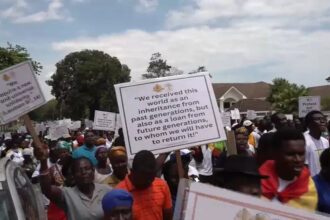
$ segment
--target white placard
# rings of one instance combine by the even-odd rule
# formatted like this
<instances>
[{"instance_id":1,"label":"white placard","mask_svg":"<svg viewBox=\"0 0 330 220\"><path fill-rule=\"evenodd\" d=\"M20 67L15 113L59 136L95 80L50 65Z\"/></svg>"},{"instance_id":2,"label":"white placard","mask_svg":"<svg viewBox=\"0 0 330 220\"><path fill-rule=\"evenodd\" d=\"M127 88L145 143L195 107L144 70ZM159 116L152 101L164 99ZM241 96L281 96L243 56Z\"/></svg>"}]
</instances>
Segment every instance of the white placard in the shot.
<instances>
[{"instance_id":1,"label":"white placard","mask_svg":"<svg viewBox=\"0 0 330 220\"><path fill-rule=\"evenodd\" d=\"M320 111L320 96L302 96L304 97L299 97L299 116L300 118L304 117L311 111L315 110Z\"/></svg>"},{"instance_id":2,"label":"white placard","mask_svg":"<svg viewBox=\"0 0 330 220\"><path fill-rule=\"evenodd\" d=\"M234 120L239 120L240 118L240 113L238 109L236 107L235 109L230 111L231 115L231 118Z\"/></svg>"},{"instance_id":3,"label":"white placard","mask_svg":"<svg viewBox=\"0 0 330 220\"><path fill-rule=\"evenodd\" d=\"M214 93L209 77L208 72L203 74L185 75L146 80L140 82L119 84L115 85L117 99L120 112L125 140L126 148L130 156L134 155L142 149L151 151L155 154L171 151L194 146L198 146L202 144L216 142L226 138Z\"/></svg>"},{"instance_id":4,"label":"white placard","mask_svg":"<svg viewBox=\"0 0 330 220\"><path fill-rule=\"evenodd\" d=\"M72 124L71 124L69 129L73 131L75 131L81 128L81 121L73 121Z\"/></svg>"},{"instance_id":5,"label":"white placard","mask_svg":"<svg viewBox=\"0 0 330 220\"><path fill-rule=\"evenodd\" d=\"M42 123L38 123L35 125L35 129L38 135L40 132L44 132L46 130L46 126Z\"/></svg>"},{"instance_id":6,"label":"white placard","mask_svg":"<svg viewBox=\"0 0 330 220\"><path fill-rule=\"evenodd\" d=\"M48 135L51 140L56 140L63 137L63 135L68 134L69 134L68 127L67 129L66 125L59 125L55 127L50 127L49 130L49 135Z\"/></svg>"},{"instance_id":7,"label":"white placard","mask_svg":"<svg viewBox=\"0 0 330 220\"><path fill-rule=\"evenodd\" d=\"M290 220L294 219L305 220L322 220L329 219L329 217L318 215L314 213L293 208L289 206L283 205L243 194L231 191L205 184L197 183L192 183L189 190L187 190L186 197L188 199L185 212L184 220L219 220L219 213L221 213L221 219L231 220L238 219L249 219Z\"/></svg>"},{"instance_id":8,"label":"white placard","mask_svg":"<svg viewBox=\"0 0 330 220\"><path fill-rule=\"evenodd\" d=\"M4 140L7 140L12 139L11 133L10 132L6 132L4 135Z\"/></svg>"},{"instance_id":9,"label":"white placard","mask_svg":"<svg viewBox=\"0 0 330 220\"><path fill-rule=\"evenodd\" d=\"M247 119L252 120L256 119L257 118L257 114L256 114L255 110L247 110Z\"/></svg>"},{"instance_id":10,"label":"white placard","mask_svg":"<svg viewBox=\"0 0 330 220\"><path fill-rule=\"evenodd\" d=\"M22 134L23 133L27 133L27 130L25 126L20 126L18 130L19 131L17 132Z\"/></svg>"},{"instance_id":11,"label":"white placard","mask_svg":"<svg viewBox=\"0 0 330 220\"><path fill-rule=\"evenodd\" d=\"M293 115L291 114L287 114L285 115L287 120L293 120Z\"/></svg>"},{"instance_id":12,"label":"white placard","mask_svg":"<svg viewBox=\"0 0 330 220\"><path fill-rule=\"evenodd\" d=\"M221 112L221 116L222 122L224 127L231 127L231 113L229 112L223 112L222 114Z\"/></svg>"},{"instance_id":13,"label":"white placard","mask_svg":"<svg viewBox=\"0 0 330 220\"><path fill-rule=\"evenodd\" d=\"M90 119L85 119L84 122L85 122L85 126L89 128L92 128L93 126L93 121L89 120Z\"/></svg>"},{"instance_id":14,"label":"white placard","mask_svg":"<svg viewBox=\"0 0 330 220\"><path fill-rule=\"evenodd\" d=\"M115 131L116 113L109 112L103 111L95 110L94 116L94 120L93 129L96 130L111 131Z\"/></svg>"},{"instance_id":15,"label":"white placard","mask_svg":"<svg viewBox=\"0 0 330 220\"><path fill-rule=\"evenodd\" d=\"M4 124L14 120L23 115L37 108L46 103L46 101L41 89L36 78L32 65L30 61L27 61L8 68L0 72L0 123Z\"/></svg>"},{"instance_id":16,"label":"white placard","mask_svg":"<svg viewBox=\"0 0 330 220\"><path fill-rule=\"evenodd\" d=\"M118 129L122 128L122 125L121 118L120 114L116 114L116 121L115 132L115 136L116 136L120 135L118 133Z\"/></svg>"}]
</instances>

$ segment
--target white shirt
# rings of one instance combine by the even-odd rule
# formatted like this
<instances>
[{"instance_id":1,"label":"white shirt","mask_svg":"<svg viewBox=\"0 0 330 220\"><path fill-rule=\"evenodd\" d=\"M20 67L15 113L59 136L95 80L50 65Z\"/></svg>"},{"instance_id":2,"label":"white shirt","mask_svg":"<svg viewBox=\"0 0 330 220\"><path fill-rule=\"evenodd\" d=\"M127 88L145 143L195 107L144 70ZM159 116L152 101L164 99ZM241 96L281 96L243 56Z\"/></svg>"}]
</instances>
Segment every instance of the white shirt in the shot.
<instances>
[{"instance_id":1,"label":"white shirt","mask_svg":"<svg viewBox=\"0 0 330 220\"><path fill-rule=\"evenodd\" d=\"M289 181L282 179L278 177L279 186L278 187L277 191L280 192L281 192L287 188L287 186L294 182L296 179L295 177L294 179ZM278 203L282 203L277 199L279 198L275 197L272 200L272 202Z\"/></svg>"},{"instance_id":2,"label":"white shirt","mask_svg":"<svg viewBox=\"0 0 330 220\"><path fill-rule=\"evenodd\" d=\"M329 147L329 143L327 139L320 137L320 139L316 139L312 137L309 133L309 131L308 131L304 133L306 144L305 164L307 164L311 174L311 176L315 176L319 173L321 169L319 160L321 154L325 149Z\"/></svg>"},{"instance_id":3,"label":"white shirt","mask_svg":"<svg viewBox=\"0 0 330 220\"><path fill-rule=\"evenodd\" d=\"M203 160L201 163L197 163L196 166L197 169L200 175L209 176L210 176L213 174L212 157L212 150L208 147L206 145L202 145L201 147L203 155Z\"/></svg>"}]
</instances>

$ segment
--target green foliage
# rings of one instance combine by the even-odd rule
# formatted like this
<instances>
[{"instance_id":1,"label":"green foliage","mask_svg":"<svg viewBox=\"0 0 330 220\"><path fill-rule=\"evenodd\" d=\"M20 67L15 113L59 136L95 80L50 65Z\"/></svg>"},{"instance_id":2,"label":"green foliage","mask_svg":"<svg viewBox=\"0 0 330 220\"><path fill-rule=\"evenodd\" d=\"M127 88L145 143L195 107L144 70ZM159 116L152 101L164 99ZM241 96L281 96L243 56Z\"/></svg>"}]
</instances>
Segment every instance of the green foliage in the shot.
<instances>
[{"instance_id":1,"label":"green foliage","mask_svg":"<svg viewBox=\"0 0 330 220\"><path fill-rule=\"evenodd\" d=\"M323 97L321 100L321 106L322 110L329 111L330 109L330 96L326 96L328 97Z\"/></svg>"},{"instance_id":2,"label":"green foliage","mask_svg":"<svg viewBox=\"0 0 330 220\"><path fill-rule=\"evenodd\" d=\"M72 118L74 120L86 118L93 119L94 115L94 110L99 110L117 112L118 110L114 87L114 84L130 81L130 70L127 65L121 63L116 57L112 57L104 52L95 50L82 50L84 51L70 53L62 60L56 64L56 72L51 76L51 80L47 81L48 85L52 86L52 90L51 92L56 98L58 102L58 107L63 116ZM65 106L67 111L63 111L63 105Z\"/></svg>"},{"instance_id":3,"label":"green foliage","mask_svg":"<svg viewBox=\"0 0 330 220\"><path fill-rule=\"evenodd\" d=\"M8 43L7 42L7 47L0 47L0 70L4 69L9 67L27 60L31 60L34 69L38 76L42 69L42 67L40 63L31 59L30 56L25 48L19 45L17 45L13 46L12 44Z\"/></svg>"},{"instance_id":4,"label":"green foliage","mask_svg":"<svg viewBox=\"0 0 330 220\"><path fill-rule=\"evenodd\" d=\"M152 54L147 71L147 73L142 75L142 76L144 79L155 78L163 77L173 75L170 71L171 67L172 66L167 65L167 61L162 59L162 57L160 53L158 52L153 54Z\"/></svg>"},{"instance_id":5,"label":"green foliage","mask_svg":"<svg viewBox=\"0 0 330 220\"><path fill-rule=\"evenodd\" d=\"M49 101L44 105L34 110L29 113L30 118L35 121L40 121L55 120L59 118L60 117L58 109L58 102L54 99L53 99Z\"/></svg>"},{"instance_id":6,"label":"green foliage","mask_svg":"<svg viewBox=\"0 0 330 220\"><path fill-rule=\"evenodd\" d=\"M272 105L273 109L277 111L278 112L289 114L297 114L298 112L298 105L299 97L301 96L305 96L309 95L307 89L303 86L298 86L298 85L293 83L293 84L289 83L288 80L281 78L276 78L273 80L273 84L271 87L271 93L269 97L267 99Z\"/></svg>"}]
</instances>

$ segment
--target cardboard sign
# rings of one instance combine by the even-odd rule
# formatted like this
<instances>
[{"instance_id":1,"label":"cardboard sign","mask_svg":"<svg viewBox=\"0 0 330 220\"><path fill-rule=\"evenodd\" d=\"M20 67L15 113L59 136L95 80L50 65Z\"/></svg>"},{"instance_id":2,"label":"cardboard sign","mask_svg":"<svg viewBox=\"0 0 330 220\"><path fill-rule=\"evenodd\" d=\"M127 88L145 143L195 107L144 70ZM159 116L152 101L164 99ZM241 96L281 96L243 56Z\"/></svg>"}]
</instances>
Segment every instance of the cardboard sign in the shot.
<instances>
[{"instance_id":1,"label":"cardboard sign","mask_svg":"<svg viewBox=\"0 0 330 220\"><path fill-rule=\"evenodd\" d=\"M220 114L222 115L221 116L222 122L224 127L229 127L230 129L231 125L231 113L229 112L224 112Z\"/></svg>"},{"instance_id":2,"label":"cardboard sign","mask_svg":"<svg viewBox=\"0 0 330 220\"><path fill-rule=\"evenodd\" d=\"M103 111L95 110L94 116L94 120L93 129L96 130L111 131L115 131L115 125L116 117L116 113L109 112Z\"/></svg>"},{"instance_id":3,"label":"cardboard sign","mask_svg":"<svg viewBox=\"0 0 330 220\"><path fill-rule=\"evenodd\" d=\"M90 119L85 119L84 122L85 122L85 126L89 128L92 128L93 126L93 121L89 120Z\"/></svg>"},{"instance_id":4,"label":"cardboard sign","mask_svg":"<svg viewBox=\"0 0 330 220\"><path fill-rule=\"evenodd\" d=\"M302 96L304 97L299 97L299 116L300 118L304 117L311 111L315 110L320 111L321 107L320 106L320 96Z\"/></svg>"},{"instance_id":5,"label":"cardboard sign","mask_svg":"<svg viewBox=\"0 0 330 220\"><path fill-rule=\"evenodd\" d=\"M45 98L41 90L37 80L31 63L27 61L8 68L0 72L0 123L4 124L14 120L23 115L37 108L46 103Z\"/></svg>"},{"instance_id":6,"label":"cardboard sign","mask_svg":"<svg viewBox=\"0 0 330 220\"><path fill-rule=\"evenodd\" d=\"M235 109L230 111L231 115L231 118L234 120L239 120L240 118L240 113L238 109L236 107Z\"/></svg>"},{"instance_id":7,"label":"cardboard sign","mask_svg":"<svg viewBox=\"0 0 330 220\"><path fill-rule=\"evenodd\" d=\"M20 126L17 132L23 134L23 133L27 133L27 131L26 126Z\"/></svg>"},{"instance_id":8,"label":"cardboard sign","mask_svg":"<svg viewBox=\"0 0 330 220\"><path fill-rule=\"evenodd\" d=\"M252 120L256 119L257 117L257 115L255 111L253 110L247 110L247 119Z\"/></svg>"},{"instance_id":9,"label":"cardboard sign","mask_svg":"<svg viewBox=\"0 0 330 220\"><path fill-rule=\"evenodd\" d=\"M75 122L71 122L73 123L71 124L69 129L73 131L75 131L81 128L81 121L73 121Z\"/></svg>"},{"instance_id":10,"label":"cardboard sign","mask_svg":"<svg viewBox=\"0 0 330 220\"><path fill-rule=\"evenodd\" d=\"M155 154L166 152L213 142L217 142L226 138L223 126L208 72L203 74L185 75L161 78L132 83L125 83L115 85L117 99L123 126L126 148L129 156L133 156L142 149L151 151Z\"/></svg>"},{"instance_id":11,"label":"cardboard sign","mask_svg":"<svg viewBox=\"0 0 330 220\"><path fill-rule=\"evenodd\" d=\"M294 219L298 220L322 220L329 219L329 217L298 209L285 205L268 201L265 199L261 199L220 188L205 184L197 183L191 183L190 188L186 188L185 193L186 206L179 203L181 210L177 209L176 208L174 216L181 216L180 219L189 220L202 220L206 219L210 220L227 219L243 219L284 220ZM219 213L221 214L221 218L219 218Z\"/></svg>"}]
</instances>

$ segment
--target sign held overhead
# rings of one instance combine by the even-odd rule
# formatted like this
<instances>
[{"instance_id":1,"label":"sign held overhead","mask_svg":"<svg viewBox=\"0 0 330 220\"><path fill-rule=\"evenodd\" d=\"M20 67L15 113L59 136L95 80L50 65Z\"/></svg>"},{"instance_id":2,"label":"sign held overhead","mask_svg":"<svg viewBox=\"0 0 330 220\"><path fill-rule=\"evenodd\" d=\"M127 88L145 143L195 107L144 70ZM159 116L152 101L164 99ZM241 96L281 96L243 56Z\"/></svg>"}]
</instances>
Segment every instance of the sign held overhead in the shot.
<instances>
[{"instance_id":1,"label":"sign held overhead","mask_svg":"<svg viewBox=\"0 0 330 220\"><path fill-rule=\"evenodd\" d=\"M225 133L208 73L185 75L168 77L142 81L140 82L119 84L115 85L117 99L121 117L127 152L131 156L144 149L149 150L156 154L223 140L225 139Z\"/></svg>"},{"instance_id":2,"label":"sign held overhead","mask_svg":"<svg viewBox=\"0 0 330 220\"><path fill-rule=\"evenodd\" d=\"M19 117L35 109L46 103L46 101L36 78L36 76L30 61L26 61L8 68L4 70L0 71L0 123L5 124L11 121L15 120Z\"/></svg>"}]
</instances>

